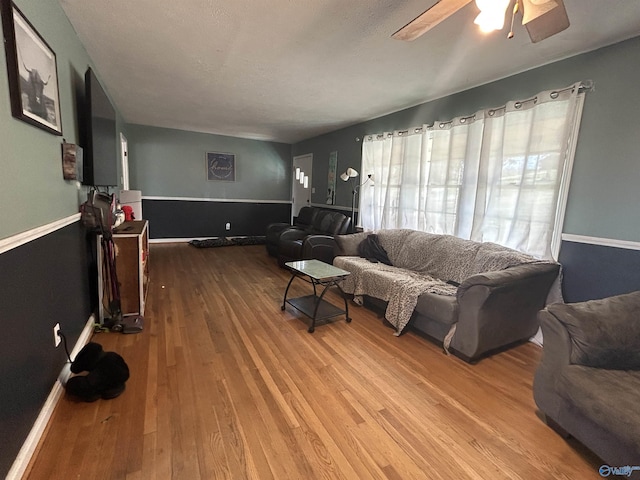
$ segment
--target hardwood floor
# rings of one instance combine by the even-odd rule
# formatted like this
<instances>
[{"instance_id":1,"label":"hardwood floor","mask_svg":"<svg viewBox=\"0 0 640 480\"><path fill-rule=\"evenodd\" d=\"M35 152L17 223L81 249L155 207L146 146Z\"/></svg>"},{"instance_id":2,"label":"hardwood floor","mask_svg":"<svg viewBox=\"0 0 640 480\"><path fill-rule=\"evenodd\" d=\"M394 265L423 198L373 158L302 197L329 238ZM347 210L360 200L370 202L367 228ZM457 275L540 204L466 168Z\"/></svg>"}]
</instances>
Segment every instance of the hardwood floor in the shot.
<instances>
[{"instance_id":1,"label":"hardwood floor","mask_svg":"<svg viewBox=\"0 0 640 480\"><path fill-rule=\"evenodd\" d=\"M598 460L579 446L561 439L536 416L531 381L542 351L529 343L471 365L443 354L438 346L411 332L397 338L373 311L352 305L349 325L342 317L307 334L308 321L289 308L281 312L282 296L289 277L259 245L198 249L185 244L156 244L151 247L150 268L151 280L143 333L131 335L104 333L95 335L93 340L124 356L132 373L125 392L116 399L83 404L65 396L60 402L25 479L234 479L597 479ZM295 296L309 293L310 285L295 280L291 293ZM335 292L328 299L339 300Z\"/></svg>"}]
</instances>

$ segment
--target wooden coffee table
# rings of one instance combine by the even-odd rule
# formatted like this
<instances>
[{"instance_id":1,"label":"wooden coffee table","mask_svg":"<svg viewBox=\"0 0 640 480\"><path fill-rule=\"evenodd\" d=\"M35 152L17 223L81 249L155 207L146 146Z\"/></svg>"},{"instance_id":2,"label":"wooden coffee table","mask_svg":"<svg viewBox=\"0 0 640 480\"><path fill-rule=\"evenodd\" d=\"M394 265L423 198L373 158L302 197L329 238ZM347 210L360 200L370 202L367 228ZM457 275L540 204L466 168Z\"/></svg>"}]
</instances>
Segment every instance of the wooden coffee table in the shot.
<instances>
[{"instance_id":1,"label":"wooden coffee table","mask_svg":"<svg viewBox=\"0 0 640 480\"><path fill-rule=\"evenodd\" d=\"M286 288L281 308L284 312L287 303L310 318L312 322L307 332L314 333L316 321L326 319L345 314L347 323L351 322L348 311L348 304L347 299L339 284L350 272L315 259L289 262L284 263L286 267L292 271L292 275ZM313 294L291 299L287 299L289 288L295 278L300 278L313 286ZM344 302L344 310L330 303L323 298L328 289L333 286L337 287L341 292ZM322 292L318 295L317 286L323 286Z\"/></svg>"}]
</instances>

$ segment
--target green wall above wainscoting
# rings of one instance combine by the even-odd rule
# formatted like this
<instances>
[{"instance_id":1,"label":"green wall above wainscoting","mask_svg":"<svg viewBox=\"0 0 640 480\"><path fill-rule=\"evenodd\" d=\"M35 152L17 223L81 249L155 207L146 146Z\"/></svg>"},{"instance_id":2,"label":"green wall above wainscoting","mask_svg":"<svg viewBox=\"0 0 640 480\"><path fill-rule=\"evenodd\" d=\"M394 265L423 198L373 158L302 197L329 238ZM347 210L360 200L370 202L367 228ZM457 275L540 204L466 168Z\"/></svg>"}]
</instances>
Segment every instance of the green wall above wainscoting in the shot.
<instances>
[{"instance_id":1,"label":"green wall above wainscoting","mask_svg":"<svg viewBox=\"0 0 640 480\"><path fill-rule=\"evenodd\" d=\"M291 186L291 145L287 144L246 139L210 134L138 125L128 125L130 188L142 191L142 196L179 197L206 199L244 199L289 201ZM235 155L235 181L207 181L205 156L206 152L230 153Z\"/></svg>"},{"instance_id":2,"label":"green wall above wainscoting","mask_svg":"<svg viewBox=\"0 0 640 480\"><path fill-rule=\"evenodd\" d=\"M79 211L79 205L86 200L86 188L78 186L77 182L63 180L61 161L61 145L64 137L67 142L83 144L79 134L84 120L84 76L88 66L94 66L57 0L13 0L16 5L56 54L62 128L63 136L57 136L12 117L11 112L5 51L4 47L0 47L0 237L2 239L71 216ZM124 124L118 114L117 123L118 131L124 131Z\"/></svg>"}]
</instances>

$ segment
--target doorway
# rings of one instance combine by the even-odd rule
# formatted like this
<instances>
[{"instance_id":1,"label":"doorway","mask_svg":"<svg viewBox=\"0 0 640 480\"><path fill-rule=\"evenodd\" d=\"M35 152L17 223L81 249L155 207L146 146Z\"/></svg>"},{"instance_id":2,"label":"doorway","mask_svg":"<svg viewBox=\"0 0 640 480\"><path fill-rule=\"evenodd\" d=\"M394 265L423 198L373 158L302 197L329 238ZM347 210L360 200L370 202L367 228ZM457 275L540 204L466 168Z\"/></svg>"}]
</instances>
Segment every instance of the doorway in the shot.
<instances>
[{"instance_id":1,"label":"doorway","mask_svg":"<svg viewBox=\"0 0 640 480\"><path fill-rule=\"evenodd\" d=\"M303 206L308 206L311 204L312 166L313 154L304 154L306 155L296 156L293 159L292 192L292 224L293 218L297 216L300 210Z\"/></svg>"},{"instance_id":2,"label":"doorway","mask_svg":"<svg viewBox=\"0 0 640 480\"><path fill-rule=\"evenodd\" d=\"M126 137L120 132L121 147L122 163L122 190L129 190L129 174L128 151L128 143Z\"/></svg>"}]
</instances>

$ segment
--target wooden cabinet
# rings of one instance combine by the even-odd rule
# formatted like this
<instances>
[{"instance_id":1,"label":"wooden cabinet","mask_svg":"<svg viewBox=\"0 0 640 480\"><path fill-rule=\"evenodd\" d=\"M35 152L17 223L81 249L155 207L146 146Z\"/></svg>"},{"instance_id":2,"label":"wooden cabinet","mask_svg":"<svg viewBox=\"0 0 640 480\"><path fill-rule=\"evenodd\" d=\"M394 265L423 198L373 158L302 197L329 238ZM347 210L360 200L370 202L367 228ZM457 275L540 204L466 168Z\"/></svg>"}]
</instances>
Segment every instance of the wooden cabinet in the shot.
<instances>
[{"instance_id":1,"label":"wooden cabinet","mask_svg":"<svg viewBox=\"0 0 640 480\"><path fill-rule=\"evenodd\" d=\"M133 315L144 315L145 305L149 275L148 264L149 257L148 224L147 220L136 220L125 222L115 229L113 233L113 240L115 248L116 272L119 285L122 316ZM100 299L99 312L101 322L105 317L105 311L109 312L109 306L103 294L108 281L105 277L104 254L101 250L101 238L98 242L99 250L99 283Z\"/></svg>"}]
</instances>

